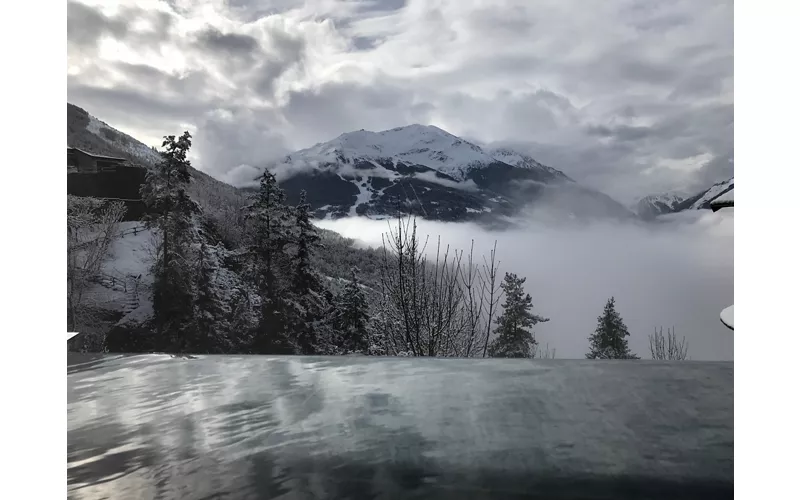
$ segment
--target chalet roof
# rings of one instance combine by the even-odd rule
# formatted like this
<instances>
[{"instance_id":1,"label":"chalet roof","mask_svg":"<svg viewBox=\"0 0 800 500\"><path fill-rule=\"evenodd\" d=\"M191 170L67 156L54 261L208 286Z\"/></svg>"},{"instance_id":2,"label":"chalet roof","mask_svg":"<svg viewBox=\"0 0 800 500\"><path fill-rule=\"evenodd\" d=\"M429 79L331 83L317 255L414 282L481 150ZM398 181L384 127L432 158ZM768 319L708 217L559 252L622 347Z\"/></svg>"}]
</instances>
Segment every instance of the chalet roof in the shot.
<instances>
[{"instance_id":1,"label":"chalet roof","mask_svg":"<svg viewBox=\"0 0 800 500\"><path fill-rule=\"evenodd\" d=\"M722 310L720 314L720 319L724 325L733 330L734 326L734 304Z\"/></svg>"},{"instance_id":2,"label":"chalet roof","mask_svg":"<svg viewBox=\"0 0 800 500\"><path fill-rule=\"evenodd\" d=\"M125 158L117 157L102 155L95 154L75 147L68 147L67 150L77 151L97 159L109 160L124 161L129 161Z\"/></svg>"},{"instance_id":3,"label":"chalet roof","mask_svg":"<svg viewBox=\"0 0 800 500\"><path fill-rule=\"evenodd\" d=\"M731 189L724 193L715 199L710 203L711 209L715 212L721 208L732 207L734 206L734 196L733 189Z\"/></svg>"}]
</instances>

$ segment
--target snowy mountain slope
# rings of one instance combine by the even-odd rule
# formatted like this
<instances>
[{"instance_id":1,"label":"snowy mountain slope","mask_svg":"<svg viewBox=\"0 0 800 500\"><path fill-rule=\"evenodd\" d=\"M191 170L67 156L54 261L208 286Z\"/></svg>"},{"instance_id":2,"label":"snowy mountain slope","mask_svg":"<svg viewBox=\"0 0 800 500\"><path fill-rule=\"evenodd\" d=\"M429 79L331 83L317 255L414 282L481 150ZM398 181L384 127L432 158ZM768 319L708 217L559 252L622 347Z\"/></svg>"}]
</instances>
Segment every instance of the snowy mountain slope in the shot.
<instances>
[{"instance_id":1,"label":"snowy mountain slope","mask_svg":"<svg viewBox=\"0 0 800 500\"><path fill-rule=\"evenodd\" d=\"M67 103L67 146L76 147L92 153L126 158L135 164L151 169L160 161L160 154L132 137L96 118L83 109ZM203 206L208 215L213 218L221 219L225 213L238 210L246 201L246 193L237 188L216 179L198 170L191 168L192 178L190 189L190 196ZM180 131L170 131L170 133L177 133Z\"/></svg>"},{"instance_id":2,"label":"snowy mountain slope","mask_svg":"<svg viewBox=\"0 0 800 500\"><path fill-rule=\"evenodd\" d=\"M501 147L488 150L488 153L497 160L516 167L532 170L538 170L550 173L556 179L573 182L575 181L562 172L554 168L543 165L528 155L523 154L508 148Z\"/></svg>"},{"instance_id":3,"label":"snowy mountain slope","mask_svg":"<svg viewBox=\"0 0 800 500\"><path fill-rule=\"evenodd\" d=\"M425 218L449 221L475 220L490 221L515 214L526 205L568 195L573 197L582 210L572 213L569 202L561 204L563 209L575 216L630 217L632 213L603 194L578 185L562 172L542 164L528 156L507 148L487 150L436 127L416 124L379 132L361 130L343 134L334 139L288 155L280 163L267 167L275 174L291 201L298 200L301 189L306 191L309 202L321 218L360 215L379 218L411 212Z\"/></svg>"},{"instance_id":4,"label":"snowy mountain slope","mask_svg":"<svg viewBox=\"0 0 800 500\"><path fill-rule=\"evenodd\" d=\"M424 165L458 181L465 180L470 170L492 163L496 160L477 146L434 126L414 124L380 132L360 130L343 134L329 142L321 143L288 156L286 160L291 161L292 157L315 158L323 161L334 162L349 158L392 160L392 164Z\"/></svg>"},{"instance_id":5,"label":"snowy mountain slope","mask_svg":"<svg viewBox=\"0 0 800 500\"><path fill-rule=\"evenodd\" d=\"M195 169L191 169L190 195L202 208L202 214L195 217L192 225L194 245L206 244L212 266L216 268L213 281L223 303L235 309L235 319L245 323L254 317L248 313L258 306L258 298L244 275L236 238L241 238L242 224L242 208L247 202L247 192L217 180ZM121 222L121 238L115 241L96 283L88 293L88 300L101 314L93 328L105 333L120 328L134 329L153 314L150 290L153 280L151 272L153 231L145 228L140 221ZM128 158L131 162L150 169L160 160L159 155L144 144L97 119L84 110L68 103L67 130L68 145L94 153ZM376 273L377 256L354 245L328 230L320 230L321 235L332 250L325 246L315 258L316 262L324 262L326 275L334 279L348 277L353 264L364 270L364 281Z\"/></svg>"},{"instance_id":6,"label":"snowy mountain slope","mask_svg":"<svg viewBox=\"0 0 800 500\"><path fill-rule=\"evenodd\" d=\"M644 197L634 204L632 208L639 217L645 220L650 220L660 215L674 212L676 208L686 197L683 193L663 193L662 194L650 195Z\"/></svg>"}]
</instances>

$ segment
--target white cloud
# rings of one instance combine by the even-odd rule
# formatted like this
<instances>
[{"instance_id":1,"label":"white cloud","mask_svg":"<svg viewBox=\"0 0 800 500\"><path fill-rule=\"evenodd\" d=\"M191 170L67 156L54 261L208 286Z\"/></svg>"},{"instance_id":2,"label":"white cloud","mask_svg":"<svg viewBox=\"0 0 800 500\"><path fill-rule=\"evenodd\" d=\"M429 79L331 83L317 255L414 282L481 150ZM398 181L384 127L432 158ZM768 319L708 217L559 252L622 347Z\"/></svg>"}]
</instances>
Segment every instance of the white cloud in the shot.
<instances>
[{"instance_id":1,"label":"white cloud","mask_svg":"<svg viewBox=\"0 0 800 500\"><path fill-rule=\"evenodd\" d=\"M424 171L426 172L416 173L413 176L423 181L441 185L445 187L469 191L478 191L478 186L471 179L461 182L457 182L436 176L436 172L430 171Z\"/></svg>"},{"instance_id":2,"label":"white cloud","mask_svg":"<svg viewBox=\"0 0 800 500\"><path fill-rule=\"evenodd\" d=\"M612 295L616 298L618 309L631 333L630 342L632 349L644 358L649 358L648 336L655 327L675 327L679 336L685 336L689 344L689 354L693 360L733 360L733 334L719 322L719 312L733 302L734 282L733 238L733 214L720 212L697 211L678 215L655 225L619 223L566 224L562 219L553 224L538 218L530 218L516 230L489 232L473 224L419 222L421 235L441 235L443 242L457 248L468 249L472 240L476 241L476 250L488 254L493 241L497 240L502 272L513 272L528 278L524 289L531 294L536 312L550 318L550 322L538 325L534 329L540 342L556 349L559 358L582 358L588 347L587 337L592 333L606 300ZM389 222L357 218L319 221L319 225L374 246L381 245L381 234L387 231Z\"/></svg>"}]
</instances>

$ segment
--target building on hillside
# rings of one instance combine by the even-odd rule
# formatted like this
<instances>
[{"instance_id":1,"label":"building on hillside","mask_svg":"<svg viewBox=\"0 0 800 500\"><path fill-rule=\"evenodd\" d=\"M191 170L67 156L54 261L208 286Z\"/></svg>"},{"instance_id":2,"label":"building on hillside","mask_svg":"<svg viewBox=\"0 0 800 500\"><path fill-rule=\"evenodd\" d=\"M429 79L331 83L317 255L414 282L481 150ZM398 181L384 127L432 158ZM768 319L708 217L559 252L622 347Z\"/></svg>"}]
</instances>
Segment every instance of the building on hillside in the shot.
<instances>
[{"instance_id":1,"label":"building on hillside","mask_svg":"<svg viewBox=\"0 0 800 500\"><path fill-rule=\"evenodd\" d=\"M735 190L731 189L724 193L712 201L711 200L710 206L713 212L715 212L723 208L733 208L734 204L734 191Z\"/></svg>"},{"instance_id":2,"label":"building on hillside","mask_svg":"<svg viewBox=\"0 0 800 500\"><path fill-rule=\"evenodd\" d=\"M140 220L147 210L141 196L140 189L146 179L147 169L123 158L95 154L76 148L67 147L67 195L121 201L126 204L125 221Z\"/></svg>"},{"instance_id":3,"label":"building on hillside","mask_svg":"<svg viewBox=\"0 0 800 500\"><path fill-rule=\"evenodd\" d=\"M72 147L67 147L67 165L68 171L73 171L81 173L112 172L117 171L119 167L124 166L128 161L124 158L114 157L94 154Z\"/></svg>"},{"instance_id":4,"label":"building on hillside","mask_svg":"<svg viewBox=\"0 0 800 500\"><path fill-rule=\"evenodd\" d=\"M711 209L715 212L723 208L734 208L734 194L733 189L731 189L715 199L711 203ZM731 305L723 310L720 314L720 320L725 326L732 330L734 329L734 305Z\"/></svg>"}]
</instances>

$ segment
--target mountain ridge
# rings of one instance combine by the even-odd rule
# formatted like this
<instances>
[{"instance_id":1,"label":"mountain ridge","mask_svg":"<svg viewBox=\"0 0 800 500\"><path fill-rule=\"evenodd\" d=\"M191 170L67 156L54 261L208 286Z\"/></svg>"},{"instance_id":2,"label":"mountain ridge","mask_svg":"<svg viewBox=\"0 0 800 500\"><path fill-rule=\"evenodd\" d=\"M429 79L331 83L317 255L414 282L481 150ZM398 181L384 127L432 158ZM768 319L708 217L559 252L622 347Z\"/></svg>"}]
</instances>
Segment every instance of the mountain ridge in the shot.
<instances>
[{"instance_id":1,"label":"mountain ridge","mask_svg":"<svg viewBox=\"0 0 800 500\"><path fill-rule=\"evenodd\" d=\"M304 190L316 218L335 218L351 216L386 218L409 214L440 221L476 221L491 224L504 224L522 211L552 209L559 217L628 219L636 216L628 209L604 193L582 186L567 175L509 147L485 148L431 125L414 124L378 132L362 130L344 133L331 140L286 155L282 160L266 167L276 175L290 203L297 203ZM151 168L161 159L158 152L94 117L85 110L68 103L68 144L97 153L121 156ZM192 190L213 210L226 211L241 204L256 182L240 189L193 168Z\"/></svg>"},{"instance_id":2,"label":"mountain ridge","mask_svg":"<svg viewBox=\"0 0 800 500\"><path fill-rule=\"evenodd\" d=\"M376 132L361 130L343 133L335 138L289 154L265 168L274 173L292 201L298 199L301 190L307 191L307 199L319 218L335 218L357 215L382 218L411 213L435 220L454 221L473 220L491 222L516 215L524 209L549 204L558 197L557 212L569 217L634 217L629 210L605 194L580 185L563 172L540 163L530 156L507 147L484 148L433 125L412 124ZM569 196L575 199L574 207L570 207ZM253 178L249 187L256 186Z\"/></svg>"}]
</instances>

